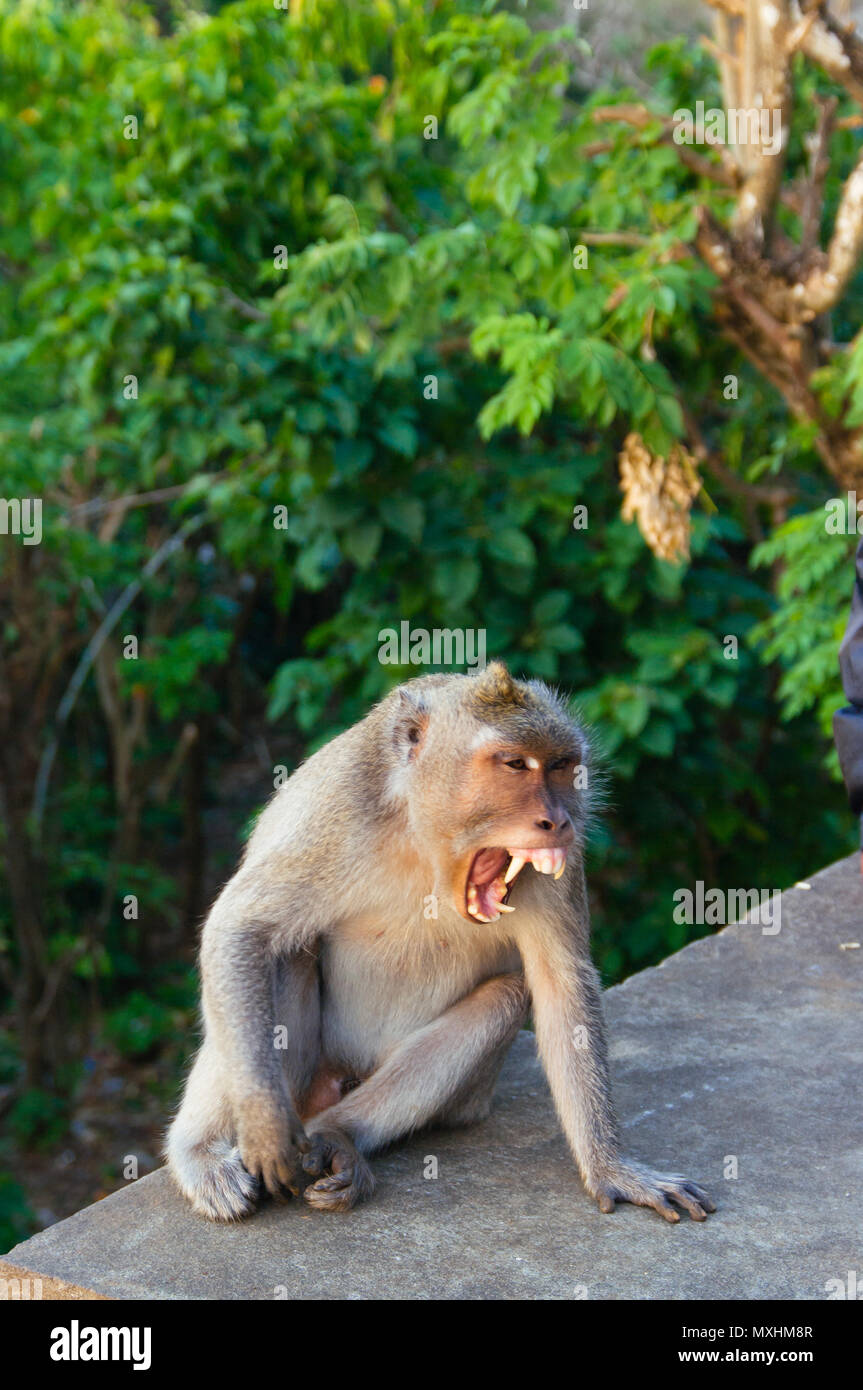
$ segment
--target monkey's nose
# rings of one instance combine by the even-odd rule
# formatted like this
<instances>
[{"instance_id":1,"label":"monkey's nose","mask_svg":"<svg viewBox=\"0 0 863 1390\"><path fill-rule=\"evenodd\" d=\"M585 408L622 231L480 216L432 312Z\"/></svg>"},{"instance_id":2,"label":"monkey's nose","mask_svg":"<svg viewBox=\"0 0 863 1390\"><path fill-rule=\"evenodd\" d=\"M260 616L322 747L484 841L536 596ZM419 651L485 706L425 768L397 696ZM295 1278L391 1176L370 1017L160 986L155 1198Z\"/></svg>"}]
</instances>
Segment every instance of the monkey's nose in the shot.
<instances>
[{"instance_id":1,"label":"monkey's nose","mask_svg":"<svg viewBox=\"0 0 863 1390\"><path fill-rule=\"evenodd\" d=\"M570 818L566 815L562 813L562 818L556 822L546 818L538 819L535 823L535 827L545 832L554 832L561 833L570 827Z\"/></svg>"}]
</instances>

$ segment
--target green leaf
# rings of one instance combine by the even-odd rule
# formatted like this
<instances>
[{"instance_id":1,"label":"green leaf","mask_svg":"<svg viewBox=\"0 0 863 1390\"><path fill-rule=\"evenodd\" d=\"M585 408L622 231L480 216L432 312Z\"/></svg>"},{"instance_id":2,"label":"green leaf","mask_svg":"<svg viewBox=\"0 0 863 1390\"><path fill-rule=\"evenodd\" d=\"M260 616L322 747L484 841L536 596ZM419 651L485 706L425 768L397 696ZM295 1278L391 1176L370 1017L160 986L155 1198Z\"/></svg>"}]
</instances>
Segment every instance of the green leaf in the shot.
<instances>
[{"instance_id":1,"label":"green leaf","mask_svg":"<svg viewBox=\"0 0 863 1390\"><path fill-rule=\"evenodd\" d=\"M425 520L425 510L421 501L417 498L403 497L394 497L386 500L381 509L381 515L391 530L404 535L414 544L418 544L422 537Z\"/></svg>"},{"instance_id":2,"label":"green leaf","mask_svg":"<svg viewBox=\"0 0 863 1390\"><path fill-rule=\"evenodd\" d=\"M536 552L532 541L526 533L514 527L505 527L491 533L486 542L487 548L492 557L503 563L526 567L534 566L536 562Z\"/></svg>"},{"instance_id":3,"label":"green leaf","mask_svg":"<svg viewBox=\"0 0 863 1390\"><path fill-rule=\"evenodd\" d=\"M566 590L551 590L537 600L533 608L533 622L538 625L545 625L553 623L563 615L569 607L571 600L571 596Z\"/></svg>"},{"instance_id":4,"label":"green leaf","mask_svg":"<svg viewBox=\"0 0 863 1390\"><path fill-rule=\"evenodd\" d=\"M478 560L466 557L436 561L432 572L431 581L434 593L454 608L468 601L475 593L479 585L481 574L481 570Z\"/></svg>"},{"instance_id":5,"label":"green leaf","mask_svg":"<svg viewBox=\"0 0 863 1390\"><path fill-rule=\"evenodd\" d=\"M658 395L656 402L657 413L664 427L674 436L678 438L683 436L685 428L681 406L676 398L668 395Z\"/></svg>"},{"instance_id":6,"label":"green leaf","mask_svg":"<svg viewBox=\"0 0 863 1390\"><path fill-rule=\"evenodd\" d=\"M410 421L403 417L395 417L377 430L380 441L405 458L412 458L416 453L418 445L418 436L416 428Z\"/></svg>"},{"instance_id":7,"label":"green leaf","mask_svg":"<svg viewBox=\"0 0 863 1390\"><path fill-rule=\"evenodd\" d=\"M376 522L368 522L355 525L341 535L340 544L345 555L363 569L368 567L378 552L383 532L382 526Z\"/></svg>"}]
</instances>

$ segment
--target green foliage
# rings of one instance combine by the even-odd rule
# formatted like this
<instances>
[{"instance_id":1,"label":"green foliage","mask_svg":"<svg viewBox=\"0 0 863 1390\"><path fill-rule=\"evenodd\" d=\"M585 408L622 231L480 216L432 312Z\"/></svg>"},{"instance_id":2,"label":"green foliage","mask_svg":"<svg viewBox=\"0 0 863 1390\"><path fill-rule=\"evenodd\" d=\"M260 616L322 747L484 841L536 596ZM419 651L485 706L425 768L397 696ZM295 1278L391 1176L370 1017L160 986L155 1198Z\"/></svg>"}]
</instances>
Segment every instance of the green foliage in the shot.
<instances>
[{"instance_id":1,"label":"green foliage","mask_svg":"<svg viewBox=\"0 0 863 1390\"><path fill-rule=\"evenodd\" d=\"M123 1056L139 1060L153 1055L162 1043L173 1036L179 1021L177 1012L168 1007L157 998L134 989L121 1005L109 1012L105 1020L105 1035Z\"/></svg>"},{"instance_id":2,"label":"green foliage","mask_svg":"<svg viewBox=\"0 0 863 1390\"><path fill-rule=\"evenodd\" d=\"M845 702L838 673L837 653L847 618L850 592L853 588L856 536L829 532L823 507L792 518L753 551L752 561L755 566L774 566L777 571L776 589L777 607L770 617L752 629L752 642L761 645L765 659L779 662L784 671L777 689L784 718L791 720L806 710L815 709L821 728L829 737L833 712ZM832 746L828 752L831 768L837 764Z\"/></svg>"},{"instance_id":3,"label":"green foliage","mask_svg":"<svg viewBox=\"0 0 863 1390\"><path fill-rule=\"evenodd\" d=\"M35 1216L29 1206L25 1191L19 1182L8 1173L0 1172L0 1245L7 1251L31 1234L37 1224Z\"/></svg>"},{"instance_id":4,"label":"green foliage","mask_svg":"<svg viewBox=\"0 0 863 1390\"><path fill-rule=\"evenodd\" d=\"M7 1123L9 1134L21 1145L39 1148L49 1148L61 1138L67 1128L69 1107L68 1099L40 1088L29 1088L20 1093L10 1110Z\"/></svg>"},{"instance_id":5,"label":"green foliage","mask_svg":"<svg viewBox=\"0 0 863 1390\"><path fill-rule=\"evenodd\" d=\"M145 12L100 4L69 8L43 0L26 12L0 5L0 45L5 59L1 135L15 196L2 225L2 252L24 270L2 290L12 331L1 351L16 375L0 401L10 488L38 485L46 499L44 602L73 593L79 631L94 624L86 578L97 594L135 579L153 549L153 521L202 515L209 561L191 544L146 586L143 615L170 612L144 639L139 660L119 663L122 695L151 709L148 755L166 757L176 720L219 711L219 670L235 653L241 574L255 575L260 601L296 618L281 649L265 638L250 660L256 680L272 680L268 712L313 746L356 718L404 672L377 663L377 632L402 620L487 629L489 649L527 672L572 686L601 730L620 783L672 784L716 770L723 820L738 793L726 741L757 742L770 707L770 688L752 660L724 661L720 636L768 618L772 600L742 569L743 536L732 501L723 521L699 522L693 569L685 582L648 556L636 531L617 521L614 444L631 427L661 451L682 433L684 401L756 472L790 462L807 473L811 446L792 439L772 397L725 350L710 327L710 275L680 248L706 190L646 131L610 124L611 148L589 160L580 151L597 137L591 107L562 98L562 35L532 32L520 17L454 5L306 3L300 23L260 0L246 0L161 37ZM68 498L116 495L184 487L174 512L134 506L110 540L67 522ZM654 56L657 108L690 103L716 82L710 60L670 43ZM589 247L589 270L572 266L582 228L636 232L635 246ZM746 404L735 419L724 411L719 383L731 365L740 372ZM637 850L645 869L665 835L653 829ZM575 502L589 504L589 531L571 530ZM272 526L274 506L288 507L288 531ZM439 113L438 139L423 139L430 111ZM735 836L740 855L751 828L744 816ZM122 394L129 373L139 378L137 400ZM124 139L127 116L138 118L138 139ZM621 827L631 797L619 786Z\"/></svg>"},{"instance_id":6,"label":"green foliage","mask_svg":"<svg viewBox=\"0 0 863 1390\"><path fill-rule=\"evenodd\" d=\"M784 885L852 845L840 790L824 770L826 716L838 697L835 650L854 576L849 546L797 515L754 552L751 508L711 477L711 505L695 513L692 566L678 571L650 556L635 526L622 523L614 457L630 429L665 454L692 417L736 478L795 477L802 509L818 507L825 485L811 435L717 333L709 275L688 248L699 203L723 215L728 205L647 128L594 120L594 109L630 95L568 91L567 31L533 33L523 18L464 0L307 0L290 15L264 0L198 9L174 4L164 34L144 6L0 0L0 150L7 198L0 212L0 430L6 495L44 498L43 539L31 571L39 622L2 610L5 650L16 661L37 632L50 635L48 720L30 732L34 767L75 664L110 605L140 582L62 737L39 840L47 959L75 989L69 1007L96 991L107 1004L106 1034L126 1057L149 1055L174 1030L180 1004L152 992L152 960L173 958L184 911L188 960L203 902L183 885L189 849L235 760L265 730L290 764L362 715L393 683L418 673L377 661L380 630L400 624L486 630L488 653L574 692L609 760L609 809L596 834L591 867L599 964L610 981L683 945L687 929L671 925L671 893L683 883ZM711 58L673 41L650 60L657 113L720 99ZM860 410L863 355L854 341L818 385L831 410ZM11 1118L22 1141L57 1130L63 1106L36 1089L22 1096ZM801 168L815 108L805 85L792 132L790 169ZM857 285L833 331L855 334L862 306ZM195 528L152 575L143 569L183 525ZM196 782L177 752L204 747ZM726 373L739 375L740 401L723 399ZM121 902L138 894L141 919L125 921ZM139 636L138 660L123 660L122 637ZM588 506L588 529L573 527L575 505ZM726 636L740 639L739 659L727 659Z\"/></svg>"}]
</instances>

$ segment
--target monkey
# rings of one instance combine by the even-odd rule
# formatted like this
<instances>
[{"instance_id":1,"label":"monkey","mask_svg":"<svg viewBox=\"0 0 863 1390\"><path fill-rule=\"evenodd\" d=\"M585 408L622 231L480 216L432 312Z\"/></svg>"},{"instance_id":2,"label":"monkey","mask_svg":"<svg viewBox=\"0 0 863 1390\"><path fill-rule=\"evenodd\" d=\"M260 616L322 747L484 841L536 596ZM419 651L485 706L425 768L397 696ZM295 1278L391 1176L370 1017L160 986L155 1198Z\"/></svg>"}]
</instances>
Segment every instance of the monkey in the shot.
<instances>
[{"instance_id":1,"label":"monkey","mask_svg":"<svg viewBox=\"0 0 863 1390\"><path fill-rule=\"evenodd\" d=\"M169 1170L196 1211L219 1222L248 1216L264 1197L299 1197L316 1210L345 1212L375 1191L370 1156L425 1126L465 1126L487 1117L502 1062L529 1014L557 1113L586 1190L606 1214L622 1201L651 1208L672 1223L683 1210L698 1222L717 1209L703 1188L679 1175L664 1175L622 1156L612 1100L598 974L591 961L584 856L590 801L590 740L559 695L539 681L516 679L496 660L475 674L435 673L395 687L362 720L311 755L273 795L255 824L239 868L219 895L203 927L200 955L204 1036L165 1146Z\"/></svg>"}]
</instances>

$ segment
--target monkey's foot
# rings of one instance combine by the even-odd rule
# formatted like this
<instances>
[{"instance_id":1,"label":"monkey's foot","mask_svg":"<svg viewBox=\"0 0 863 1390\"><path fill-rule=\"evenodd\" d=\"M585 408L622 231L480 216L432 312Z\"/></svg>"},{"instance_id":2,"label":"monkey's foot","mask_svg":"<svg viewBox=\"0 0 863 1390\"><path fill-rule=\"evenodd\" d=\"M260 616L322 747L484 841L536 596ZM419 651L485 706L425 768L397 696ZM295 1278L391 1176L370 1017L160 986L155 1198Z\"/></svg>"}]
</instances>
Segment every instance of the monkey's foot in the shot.
<instances>
[{"instance_id":1,"label":"monkey's foot","mask_svg":"<svg viewBox=\"0 0 863 1390\"><path fill-rule=\"evenodd\" d=\"M375 1181L371 1168L346 1135L337 1129L314 1132L308 1136L312 1148L302 1159L303 1170L314 1180L303 1192L305 1201L318 1210L345 1212L353 1208L358 1201L373 1194Z\"/></svg>"},{"instance_id":2,"label":"monkey's foot","mask_svg":"<svg viewBox=\"0 0 863 1390\"><path fill-rule=\"evenodd\" d=\"M620 1164L591 1188L603 1213L613 1212L616 1201L625 1201L641 1206L651 1207L670 1223L677 1223L681 1217L672 1202L687 1211L693 1220L702 1221L717 1208L702 1187L679 1175L660 1174L640 1164L627 1162Z\"/></svg>"},{"instance_id":3,"label":"monkey's foot","mask_svg":"<svg viewBox=\"0 0 863 1390\"><path fill-rule=\"evenodd\" d=\"M196 1164L197 1170L182 1176L187 1179L181 1183L195 1210L212 1220L222 1222L237 1221L251 1214L256 1208L260 1184L244 1168L237 1148L224 1145L215 1151L209 1150Z\"/></svg>"}]
</instances>

